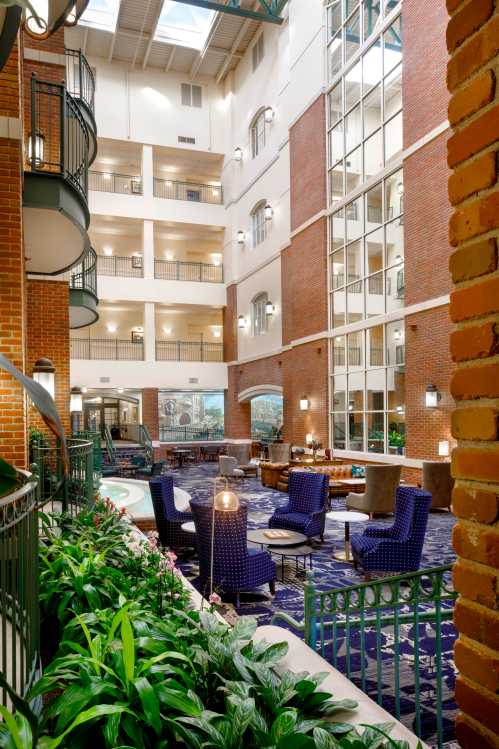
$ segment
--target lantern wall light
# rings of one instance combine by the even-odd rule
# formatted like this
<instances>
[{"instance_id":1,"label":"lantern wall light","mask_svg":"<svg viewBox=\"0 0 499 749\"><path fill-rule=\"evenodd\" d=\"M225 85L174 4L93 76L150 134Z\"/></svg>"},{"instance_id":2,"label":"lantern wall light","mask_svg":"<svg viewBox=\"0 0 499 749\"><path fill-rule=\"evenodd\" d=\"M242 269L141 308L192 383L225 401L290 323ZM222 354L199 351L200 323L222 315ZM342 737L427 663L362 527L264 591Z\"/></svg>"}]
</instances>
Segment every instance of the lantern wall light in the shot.
<instances>
[{"instance_id":1,"label":"lantern wall light","mask_svg":"<svg viewBox=\"0 0 499 749\"><path fill-rule=\"evenodd\" d=\"M449 441L447 440L441 440L438 444L438 455L441 457L448 457L450 453L450 448Z\"/></svg>"},{"instance_id":2,"label":"lantern wall light","mask_svg":"<svg viewBox=\"0 0 499 749\"><path fill-rule=\"evenodd\" d=\"M309 409L310 405L310 403L307 396L303 395L300 399L300 410L305 411Z\"/></svg>"},{"instance_id":3,"label":"lantern wall light","mask_svg":"<svg viewBox=\"0 0 499 749\"><path fill-rule=\"evenodd\" d=\"M438 404L441 399L441 395L436 386L434 385L428 385L426 389L425 396L425 404L427 408L437 408Z\"/></svg>"},{"instance_id":4,"label":"lantern wall light","mask_svg":"<svg viewBox=\"0 0 499 749\"><path fill-rule=\"evenodd\" d=\"M266 315L270 316L274 314L275 310L273 303L270 300L266 302L265 309Z\"/></svg>"},{"instance_id":5,"label":"lantern wall light","mask_svg":"<svg viewBox=\"0 0 499 749\"><path fill-rule=\"evenodd\" d=\"M51 360L47 358L40 358L35 363L33 370L33 380L38 383L50 394L53 399L55 398L55 368Z\"/></svg>"},{"instance_id":6,"label":"lantern wall light","mask_svg":"<svg viewBox=\"0 0 499 749\"><path fill-rule=\"evenodd\" d=\"M243 158L243 152L241 147L236 147L234 153L234 160L238 162L241 162Z\"/></svg>"},{"instance_id":7,"label":"lantern wall light","mask_svg":"<svg viewBox=\"0 0 499 749\"><path fill-rule=\"evenodd\" d=\"M241 230L240 229L237 233L237 243L241 245L245 243L245 232Z\"/></svg>"},{"instance_id":8,"label":"lantern wall light","mask_svg":"<svg viewBox=\"0 0 499 749\"><path fill-rule=\"evenodd\" d=\"M34 134L30 133L28 140L28 159L31 165L36 167L43 163L44 159L44 154L45 136L40 132L38 131Z\"/></svg>"},{"instance_id":9,"label":"lantern wall light","mask_svg":"<svg viewBox=\"0 0 499 749\"><path fill-rule=\"evenodd\" d=\"M247 327L247 322L245 316L241 315L239 315L238 320L238 327L239 329L243 329Z\"/></svg>"},{"instance_id":10,"label":"lantern wall light","mask_svg":"<svg viewBox=\"0 0 499 749\"><path fill-rule=\"evenodd\" d=\"M267 221L272 220L274 212L272 207L270 204L266 204L264 210L264 214L266 222Z\"/></svg>"},{"instance_id":11,"label":"lantern wall light","mask_svg":"<svg viewBox=\"0 0 499 749\"><path fill-rule=\"evenodd\" d=\"M273 122L274 116L274 112L273 108L269 106L265 108L264 114L264 118L265 122L269 124Z\"/></svg>"}]
</instances>

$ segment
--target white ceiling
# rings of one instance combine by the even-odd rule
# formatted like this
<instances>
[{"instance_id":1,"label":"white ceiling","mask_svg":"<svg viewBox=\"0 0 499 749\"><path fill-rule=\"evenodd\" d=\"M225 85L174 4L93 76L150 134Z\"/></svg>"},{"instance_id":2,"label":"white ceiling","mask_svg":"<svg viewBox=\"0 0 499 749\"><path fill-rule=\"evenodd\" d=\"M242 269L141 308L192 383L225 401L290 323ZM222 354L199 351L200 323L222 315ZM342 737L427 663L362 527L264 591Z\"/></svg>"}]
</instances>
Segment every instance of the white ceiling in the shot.
<instances>
[{"instance_id":1,"label":"white ceiling","mask_svg":"<svg viewBox=\"0 0 499 749\"><path fill-rule=\"evenodd\" d=\"M115 33L81 25L65 30L67 47L82 49L85 55L126 62L135 67L144 69L148 67L187 74L194 78L198 75L215 77L218 83L234 68L248 47L260 25L257 21L225 13L217 13L203 50L198 50L153 40L164 0L121 0ZM241 8L262 10L260 5L253 0L241 0Z\"/></svg>"}]
</instances>

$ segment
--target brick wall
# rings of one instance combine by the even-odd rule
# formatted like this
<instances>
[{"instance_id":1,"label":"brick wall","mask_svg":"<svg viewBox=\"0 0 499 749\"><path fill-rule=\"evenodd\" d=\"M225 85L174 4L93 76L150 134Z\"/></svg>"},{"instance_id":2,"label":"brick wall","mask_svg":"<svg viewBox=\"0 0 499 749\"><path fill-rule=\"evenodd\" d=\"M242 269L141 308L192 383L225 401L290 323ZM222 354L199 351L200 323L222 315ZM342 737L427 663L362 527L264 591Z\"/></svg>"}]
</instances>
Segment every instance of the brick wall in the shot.
<instances>
[{"instance_id":1,"label":"brick wall","mask_svg":"<svg viewBox=\"0 0 499 749\"><path fill-rule=\"evenodd\" d=\"M66 433L70 434L70 340L69 317L69 286L67 282L29 279L27 285L26 373L31 376L36 359L47 357L52 361L56 370L55 379L55 402ZM47 431L35 409L31 409L29 416L29 424Z\"/></svg>"},{"instance_id":2,"label":"brick wall","mask_svg":"<svg viewBox=\"0 0 499 749\"><path fill-rule=\"evenodd\" d=\"M47 39L40 41L33 39L25 33L23 33L23 41L24 47L39 50L44 52L48 52L60 54L64 54L65 50L64 31L64 27L61 27Z\"/></svg>"},{"instance_id":3,"label":"brick wall","mask_svg":"<svg viewBox=\"0 0 499 749\"><path fill-rule=\"evenodd\" d=\"M311 335L323 332L328 327L327 270L327 224L325 218L321 218L292 238L291 245L282 252L281 259L282 292L283 298L283 344Z\"/></svg>"},{"instance_id":4,"label":"brick wall","mask_svg":"<svg viewBox=\"0 0 499 749\"><path fill-rule=\"evenodd\" d=\"M240 365L230 366L228 372L228 389L225 394L225 437L235 439L249 439L251 435L251 410L250 403L239 404L238 399L239 393L251 387L264 384L283 386L283 369L284 355L279 355L257 360Z\"/></svg>"},{"instance_id":5,"label":"brick wall","mask_svg":"<svg viewBox=\"0 0 499 749\"><path fill-rule=\"evenodd\" d=\"M291 168L290 177L291 229L294 230L326 207L327 196L326 191L326 163L325 102L325 96L321 95L316 100L290 129L290 158Z\"/></svg>"},{"instance_id":6,"label":"brick wall","mask_svg":"<svg viewBox=\"0 0 499 749\"><path fill-rule=\"evenodd\" d=\"M159 424L158 401L158 388L147 388L142 391L142 422L148 429L151 435L152 440L159 440Z\"/></svg>"},{"instance_id":7,"label":"brick wall","mask_svg":"<svg viewBox=\"0 0 499 749\"><path fill-rule=\"evenodd\" d=\"M423 14L421 0L403 0L403 52L404 56L403 73L404 108L404 147L407 148L447 119L447 105L448 97L445 74L447 61L447 52L445 42L445 31L448 18L444 2L425 2Z\"/></svg>"},{"instance_id":8,"label":"brick wall","mask_svg":"<svg viewBox=\"0 0 499 749\"><path fill-rule=\"evenodd\" d=\"M227 289L227 299L226 306L223 311L223 331L224 339L223 343L224 351L224 361L228 362L237 360L238 353L237 326L237 284L231 284Z\"/></svg>"},{"instance_id":9,"label":"brick wall","mask_svg":"<svg viewBox=\"0 0 499 749\"><path fill-rule=\"evenodd\" d=\"M451 338L451 351L457 366L450 387L457 404L452 419L452 429L459 446L453 453L453 473L457 480L453 497L453 507L458 519L452 543L459 557L454 570L455 586L460 595L456 608L455 621L460 633L455 652L456 664L460 672L456 685L456 696L461 712L457 720L457 738L464 749L486 749L499 746L499 528L499 357L499 271L497 258L499 227L499 190L497 164L499 137L499 5L492 0L446 0L451 17L446 31L450 57L447 73L451 98L449 112L453 133L448 144L448 158L453 174L449 182L449 196L454 208L450 223L450 237L454 250L450 265L455 286L451 301L451 317L456 326Z\"/></svg>"},{"instance_id":10,"label":"brick wall","mask_svg":"<svg viewBox=\"0 0 499 749\"><path fill-rule=\"evenodd\" d=\"M448 305L406 317L405 331L406 341L406 400L407 458L438 460L438 441L451 439L450 418L453 402L449 391L449 387L453 366L449 350L449 337L451 328ZM441 394L442 398L437 408L428 410L425 405L425 393L427 385L435 385Z\"/></svg>"},{"instance_id":11,"label":"brick wall","mask_svg":"<svg viewBox=\"0 0 499 749\"><path fill-rule=\"evenodd\" d=\"M22 371L24 370L24 310L25 298L24 259L22 236L22 199L21 144L19 140L0 138L0 178L1 182L0 211L0 351L8 357L12 363ZM22 468L26 465L25 401L23 389L8 375L0 370L0 456ZM0 73L0 116L18 118L20 113L19 87L22 75L19 45L15 44L6 65Z\"/></svg>"},{"instance_id":12,"label":"brick wall","mask_svg":"<svg viewBox=\"0 0 499 749\"><path fill-rule=\"evenodd\" d=\"M283 369L284 407L284 440L301 445L305 444L305 435L310 432L318 439L322 441L324 447L329 446L328 428L328 344L327 338L293 348L285 354ZM299 405L300 398L305 394L310 402L309 410L301 411Z\"/></svg>"}]
</instances>

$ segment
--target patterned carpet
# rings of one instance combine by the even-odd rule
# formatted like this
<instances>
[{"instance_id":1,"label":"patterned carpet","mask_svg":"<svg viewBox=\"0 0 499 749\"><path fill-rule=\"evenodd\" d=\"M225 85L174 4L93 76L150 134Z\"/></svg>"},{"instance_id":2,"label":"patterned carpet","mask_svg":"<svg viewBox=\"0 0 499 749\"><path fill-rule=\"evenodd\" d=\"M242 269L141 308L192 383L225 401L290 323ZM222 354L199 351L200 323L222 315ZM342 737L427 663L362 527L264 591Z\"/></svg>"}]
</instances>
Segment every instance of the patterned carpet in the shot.
<instances>
[{"instance_id":1,"label":"patterned carpet","mask_svg":"<svg viewBox=\"0 0 499 749\"><path fill-rule=\"evenodd\" d=\"M237 611L238 616L250 615L257 618L260 624L268 624L276 611L284 612L301 621L303 617L303 591L305 576L302 570L296 571L295 563L290 561L285 566L285 583L278 582L275 598L269 597L268 588L241 595L241 604ZM333 551L343 549L344 524L327 523L325 542L314 544L313 562L314 578L318 588L327 589L344 587L364 582L363 576L355 571L352 564L337 561L332 558ZM419 643L419 659L422 675L421 689L423 737L429 745L436 745L435 728L435 643L432 625L420 624L417 639ZM259 479L246 478L232 485L240 499L248 505L248 529L265 527L276 505L285 504L288 495L262 487ZM429 568L451 563L454 558L450 541L454 518L449 512L439 511L430 514L421 568ZM402 720L409 727L413 727L414 715L414 626L401 625L400 666L400 700ZM454 738L453 725L456 709L453 698L455 673L452 652L456 634L452 623L443 623L441 627L444 659L443 672L444 742L451 742ZM173 471L175 484L196 498L208 500L213 494L213 479L218 473L218 465L208 463L185 467ZM393 659L393 628L387 628L383 633L382 651L383 655L383 707L393 714L394 710L393 693L394 676ZM377 689L376 662L372 650L364 664L368 694L375 698ZM198 572L196 557L179 561L182 571L196 585ZM360 686L360 658L355 659L351 679ZM345 661L345 642L339 653L338 667L341 671ZM333 509L344 509L344 499L334 500ZM390 525L392 520L388 518L376 523ZM355 637L350 637L350 645L355 650ZM226 603L233 603L228 597Z\"/></svg>"}]
</instances>

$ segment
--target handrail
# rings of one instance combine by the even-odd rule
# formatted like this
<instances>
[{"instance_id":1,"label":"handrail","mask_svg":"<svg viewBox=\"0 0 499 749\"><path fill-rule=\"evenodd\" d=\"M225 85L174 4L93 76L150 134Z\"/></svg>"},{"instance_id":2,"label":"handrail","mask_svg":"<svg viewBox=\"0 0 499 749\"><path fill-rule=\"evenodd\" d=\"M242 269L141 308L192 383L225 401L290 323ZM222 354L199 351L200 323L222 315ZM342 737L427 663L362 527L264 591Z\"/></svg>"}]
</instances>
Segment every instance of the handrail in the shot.
<instances>
[{"instance_id":1,"label":"handrail","mask_svg":"<svg viewBox=\"0 0 499 749\"><path fill-rule=\"evenodd\" d=\"M109 460L111 464L115 464L115 450L113 441L109 426L105 423L102 431L104 439Z\"/></svg>"},{"instance_id":2,"label":"handrail","mask_svg":"<svg viewBox=\"0 0 499 749\"><path fill-rule=\"evenodd\" d=\"M89 246L83 258L82 262L78 265L73 267L70 272L70 288L83 290L93 294L97 300L97 256L95 250Z\"/></svg>"},{"instance_id":3,"label":"handrail","mask_svg":"<svg viewBox=\"0 0 499 749\"><path fill-rule=\"evenodd\" d=\"M89 189L99 191L128 195L143 195L142 176L128 175L116 173L91 170L89 173Z\"/></svg>"},{"instance_id":4,"label":"handrail","mask_svg":"<svg viewBox=\"0 0 499 749\"><path fill-rule=\"evenodd\" d=\"M19 486L12 493L0 499L0 642L0 670L10 687L21 696L25 696L40 673L40 643L39 630L40 624L38 586L38 544L37 483L28 473L18 471ZM0 704L12 708L6 688L1 688L0 693Z\"/></svg>"},{"instance_id":5,"label":"handrail","mask_svg":"<svg viewBox=\"0 0 499 749\"><path fill-rule=\"evenodd\" d=\"M93 443L89 440L74 438L69 438L67 442L69 461L68 474L64 472L59 441L43 437L35 440L32 446L32 469L38 480L37 487L37 508L46 508L49 503L53 508L75 515L83 507L92 508L94 501Z\"/></svg>"},{"instance_id":6,"label":"handrail","mask_svg":"<svg viewBox=\"0 0 499 749\"><path fill-rule=\"evenodd\" d=\"M223 189L221 185L217 185L174 180L170 180L154 177L153 192L155 197L166 199L171 199L192 202L200 202L214 204L223 204Z\"/></svg>"},{"instance_id":7,"label":"handrail","mask_svg":"<svg viewBox=\"0 0 499 749\"><path fill-rule=\"evenodd\" d=\"M176 426L170 427L164 426L160 426L159 430L160 442L192 442L202 441L206 442L213 441L220 441L224 439L224 427L211 427Z\"/></svg>"},{"instance_id":8,"label":"handrail","mask_svg":"<svg viewBox=\"0 0 499 749\"><path fill-rule=\"evenodd\" d=\"M39 80L33 74L31 80L31 110L30 133L27 154L27 169L34 173L57 175L62 176L87 202L88 184L88 167L89 133L86 123L76 101L67 90L65 85Z\"/></svg>"},{"instance_id":9,"label":"handrail","mask_svg":"<svg viewBox=\"0 0 499 749\"><path fill-rule=\"evenodd\" d=\"M223 265L215 265L207 263L175 260L171 261L159 259L155 259L154 264L154 276L156 279L214 283L224 283Z\"/></svg>"},{"instance_id":10,"label":"handrail","mask_svg":"<svg viewBox=\"0 0 499 749\"><path fill-rule=\"evenodd\" d=\"M97 273L101 275L117 277L137 277L142 278L144 274L143 263L141 257L135 257L109 256L97 255Z\"/></svg>"},{"instance_id":11,"label":"handrail","mask_svg":"<svg viewBox=\"0 0 499 749\"><path fill-rule=\"evenodd\" d=\"M395 705L390 710L398 720L401 716L400 681L401 625L410 625L413 630L412 654L409 656L409 638L404 641L405 653L414 667L415 733L422 738L423 727L421 699L422 671L424 660L423 646L420 641L425 636L428 640L430 631L434 630L434 668L436 681L435 692L431 710L432 714L436 703L436 735L439 749L443 746L442 684L443 680L443 643L442 624L453 620L453 604L458 594L452 589L451 564L439 567L378 579L373 581L341 588L318 590L315 585L312 572L308 575L304 597L304 618L300 622L287 614L279 612L272 617L272 624L280 623L304 633L304 638L308 645L329 660L349 678L356 682L361 689L383 706L383 666L389 666L393 692L390 696ZM390 658L385 643L393 641L393 658ZM369 673L367 663L375 664ZM426 673L423 681L429 681ZM388 628L388 634L382 632Z\"/></svg>"},{"instance_id":12,"label":"handrail","mask_svg":"<svg viewBox=\"0 0 499 749\"><path fill-rule=\"evenodd\" d=\"M140 423L138 432L139 442L144 449L148 463L152 463L154 453L151 435L146 425Z\"/></svg>"},{"instance_id":13,"label":"handrail","mask_svg":"<svg viewBox=\"0 0 499 749\"><path fill-rule=\"evenodd\" d=\"M80 50L76 50L65 48L66 66L66 86L71 95L85 104L93 115L95 114L95 80L93 72L84 54Z\"/></svg>"},{"instance_id":14,"label":"handrail","mask_svg":"<svg viewBox=\"0 0 499 749\"><path fill-rule=\"evenodd\" d=\"M208 343L199 341L172 341L156 340L156 361L185 361L208 362L223 362L223 343Z\"/></svg>"},{"instance_id":15,"label":"handrail","mask_svg":"<svg viewBox=\"0 0 499 749\"><path fill-rule=\"evenodd\" d=\"M116 339L75 338L70 338L70 358L80 360L135 361L143 361L144 357L144 345L142 341L136 341Z\"/></svg>"}]
</instances>

